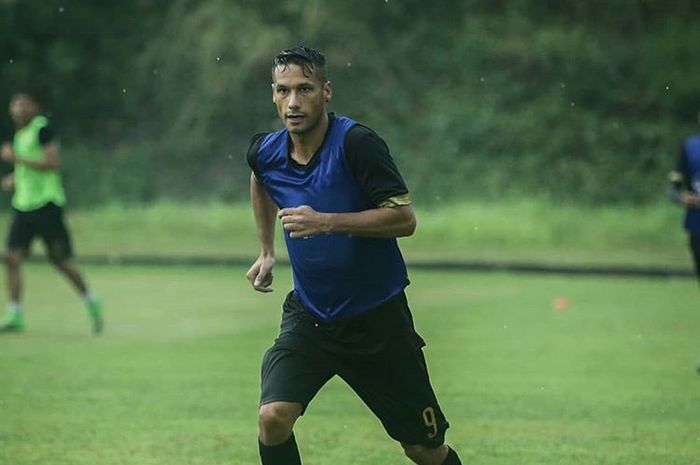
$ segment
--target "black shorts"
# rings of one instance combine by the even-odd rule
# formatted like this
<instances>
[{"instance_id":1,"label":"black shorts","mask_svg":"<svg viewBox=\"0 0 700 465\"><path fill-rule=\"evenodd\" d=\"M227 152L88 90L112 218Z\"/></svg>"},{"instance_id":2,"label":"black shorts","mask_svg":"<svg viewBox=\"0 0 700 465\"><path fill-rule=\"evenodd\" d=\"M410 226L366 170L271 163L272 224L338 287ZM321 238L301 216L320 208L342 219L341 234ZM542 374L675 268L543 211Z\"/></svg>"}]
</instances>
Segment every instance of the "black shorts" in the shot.
<instances>
[{"instance_id":1,"label":"black shorts","mask_svg":"<svg viewBox=\"0 0 700 465\"><path fill-rule=\"evenodd\" d=\"M63 209L52 202L42 207L28 212L15 210L13 220L7 237L6 246L8 250L21 250L25 255L29 253L32 240L38 235L42 238L49 256L52 260L63 260L71 258L73 254L71 239L63 219Z\"/></svg>"},{"instance_id":2,"label":"black shorts","mask_svg":"<svg viewBox=\"0 0 700 465\"><path fill-rule=\"evenodd\" d=\"M322 386L336 374L349 385L380 420L390 437L404 444L419 444L434 448L443 444L445 432L449 426L438 404L430 382L422 348L425 344L414 328L412 317L403 292L379 307L352 319L333 322L323 322L304 309L292 291L284 302L280 334L263 358L261 404L277 401L298 402L305 409Z\"/></svg>"}]
</instances>

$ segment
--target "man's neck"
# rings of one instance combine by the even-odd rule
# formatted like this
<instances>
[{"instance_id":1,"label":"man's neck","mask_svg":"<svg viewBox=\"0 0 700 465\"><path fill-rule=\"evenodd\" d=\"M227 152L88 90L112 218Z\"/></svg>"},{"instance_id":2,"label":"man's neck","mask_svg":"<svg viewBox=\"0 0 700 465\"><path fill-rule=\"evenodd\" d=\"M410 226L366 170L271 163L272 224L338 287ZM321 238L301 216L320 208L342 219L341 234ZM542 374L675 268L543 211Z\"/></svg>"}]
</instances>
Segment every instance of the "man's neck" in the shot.
<instances>
[{"instance_id":1,"label":"man's neck","mask_svg":"<svg viewBox=\"0 0 700 465\"><path fill-rule=\"evenodd\" d=\"M323 142L329 125L329 118L326 112L321 121L316 128L309 132L304 134L298 134L290 133L291 147L290 154L293 160L302 165L307 165Z\"/></svg>"},{"instance_id":2,"label":"man's neck","mask_svg":"<svg viewBox=\"0 0 700 465\"><path fill-rule=\"evenodd\" d=\"M33 115L25 120L26 121L20 122L15 124L15 128L16 130L20 130L28 126L31 122L37 115Z\"/></svg>"}]
</instances>

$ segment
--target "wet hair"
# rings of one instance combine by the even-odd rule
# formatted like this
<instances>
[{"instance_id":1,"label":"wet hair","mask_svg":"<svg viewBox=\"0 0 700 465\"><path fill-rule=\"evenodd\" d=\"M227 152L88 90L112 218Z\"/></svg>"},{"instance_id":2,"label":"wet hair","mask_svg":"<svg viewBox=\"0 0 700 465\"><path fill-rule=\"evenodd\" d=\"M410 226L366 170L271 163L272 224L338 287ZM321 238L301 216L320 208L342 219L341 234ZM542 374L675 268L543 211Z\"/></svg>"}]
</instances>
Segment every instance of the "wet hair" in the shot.
<instances>
[{"instance_id":1,"label":"wet hair","mask_svg":"<svg viewBox=\"0 0 700 465\"><path fill-rule=\"evenodd\" d=\"M317 50L304 46L297 46L295 47L283 50L276 55L273 62L272 73L273 81L275 69L278 67L286 68L290 65L297 65L301 67L305 76L310 77L315 73L321 81L325 83L328 79L325 56Z\"/></svg>"}]
</instances>

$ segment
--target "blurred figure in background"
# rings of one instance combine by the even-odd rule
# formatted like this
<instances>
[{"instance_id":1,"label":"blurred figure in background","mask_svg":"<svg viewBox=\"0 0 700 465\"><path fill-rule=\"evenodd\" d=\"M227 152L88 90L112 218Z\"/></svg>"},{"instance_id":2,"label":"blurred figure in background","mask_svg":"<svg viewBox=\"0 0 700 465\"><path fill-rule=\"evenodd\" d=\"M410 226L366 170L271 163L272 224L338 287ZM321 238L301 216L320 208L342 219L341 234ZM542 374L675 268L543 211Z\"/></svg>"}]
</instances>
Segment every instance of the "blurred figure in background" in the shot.
<instances>
[{"instance_id":1,"label":"blurred figure in background","mask_svg":"<svg viewBox=\"0 0 700 465\"><path fill-rule=\"evenodd\" d=\"M688 233L689 245L694 263L696 277L700 285L700 135L694 135L685 139L681 147L676 169L669 174L670 188L670 196L672 201L686 207L684 227ZM696 369L700 374L700 363ZM700 124L700 112L698 112L698 121Z\"/></svg>"},{"instance_id":2,"label":"blurred figure in background","mask_svg":"<svg viewBox=\"0 0 700 465\"><path fill-rule=\"evenodd\" d=\"M670 188L670 196L672 201L685 207L686 213L684 225L689 237L689 245L694 262L696 275L700 281L700 135L694 135L685 139L681 147L676 169L669 174ZM700 124L700 113L698 113L698 121Z\"/></svg>"},{"instance_id":3,"label":"blurred figure in background","mask_svg":"<svg viewBox=\"0 0 700 465\"><path fill-rule=\"evenodd\" d=\"M63 209L66 199L59 171L61 164L56 136L46 117L42 115L39 99L34 91L22 90L12 94L9 106L9 113L15 125L13 142L3 142L0 152L2 159L14 166L14 171L2 180L3 190L14 191L12 197L13 219L7 236L5 261L8 298L7 317L0 330L4 332L18 332L24 329L23 309L21 303L22 282L21 277L21 263L30 251L31 243L36 235L42 238L50 261L69 281L82 297L91 320L93 333L100 333L103 327L101 305L99 299L90 291L77 267L72 260L73 251L70 235L63 218Z\"/></svg>"}]
</instances>

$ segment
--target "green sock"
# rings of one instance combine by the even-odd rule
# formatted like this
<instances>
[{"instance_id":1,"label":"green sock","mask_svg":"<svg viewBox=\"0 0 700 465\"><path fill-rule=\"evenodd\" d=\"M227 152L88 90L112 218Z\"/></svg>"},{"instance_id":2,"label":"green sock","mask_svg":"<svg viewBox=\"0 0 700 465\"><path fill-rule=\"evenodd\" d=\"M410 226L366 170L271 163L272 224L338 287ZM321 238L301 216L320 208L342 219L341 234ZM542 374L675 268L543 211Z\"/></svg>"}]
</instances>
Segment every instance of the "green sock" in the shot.
<instances>
[{"instance_id":1,"label":"green sock","mask_svg":"<svg viewBox=\"0 0 700 465\"><path fill-rule=\"evenodd\" d=\"M93 329L93 333L98 334L102 332L104 324L102 314L102 306L99 298L94 294L88 291L83 297L88 312L92 320Z\"/></svg>"},{"instance_id":2,"label":"green sock","mask_svg":"<svg viewBox=\"0 0 700 465\"><path fill-rule=\"evenodd\" d=\"M21 306L18 302L13 301L8 304L7 309L7 314L6 318L5 327L8 328L21 329L23 326L23 315L22 311Z\"/></svg>"},{"instance_id":3,"label":"green sock","mask_svg":"<svg viewBox=\"0 0 700 465\"><path fill-rule=\"evenodd\" d=\"M98 297L90 291L88 291L83 295L83 299L88 310L92 313L96 313L100 311L100 302Z\"/></svg>"},{"instance_id":4,"label":"green sock","mask_svg":"<svg viewBox=\"0 0 700 465\"><path fill-rule=\"evenodd\" d=\"M7 309L7 314L10 319L21 318L22 316L22 312L21 305L17 302L13 301L8 304Z\"/></svg>"}]
</instances>

